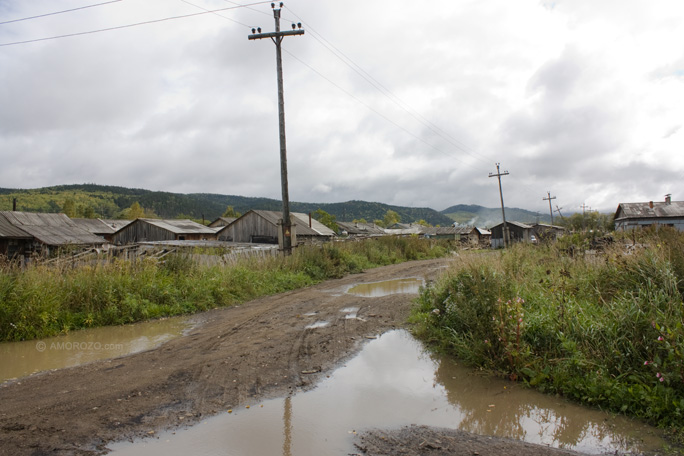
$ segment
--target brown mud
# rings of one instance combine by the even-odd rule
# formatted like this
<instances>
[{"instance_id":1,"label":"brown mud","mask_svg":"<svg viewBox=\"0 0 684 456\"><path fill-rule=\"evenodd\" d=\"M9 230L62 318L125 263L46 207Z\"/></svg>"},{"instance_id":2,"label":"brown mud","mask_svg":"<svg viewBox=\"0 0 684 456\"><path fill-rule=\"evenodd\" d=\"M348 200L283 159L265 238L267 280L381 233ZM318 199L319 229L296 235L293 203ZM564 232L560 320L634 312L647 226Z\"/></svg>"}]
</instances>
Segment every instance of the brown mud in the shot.
<instances>
[{"instance_id":1,"label":"brown mud","mask_svg":"<svg viewBox=\"0 0 684 456\"><path fill-rule=\"evenodd\" d=\"M416 295L404 294L367 298L344 293L352 285L393 279L414 277L433 280L450 260L441 259L405 263L374 269L307 288L260 299L235 307L215 310L201 315L199 325L185 336L172 340L153 350L76 367L45 372L0 385L0 455L90 455L107 453L107 442L129 438L154 435L161 430L187 425L219 412L313 387L317 380L359 351L366 339L403 325ZM425 454L425 447L399 438L402 434L371 433L363 437L359 447L365 449L363 454ZM536 453L529 449L534 445L485 437L481 454L553 454L543 447ZM480 439L469 434L449 431L448 441ZM358 306L356 318L349 318L340 310ZM318 321L326 321L328 325L308 327Z\"/></svg>"}]
</instances>

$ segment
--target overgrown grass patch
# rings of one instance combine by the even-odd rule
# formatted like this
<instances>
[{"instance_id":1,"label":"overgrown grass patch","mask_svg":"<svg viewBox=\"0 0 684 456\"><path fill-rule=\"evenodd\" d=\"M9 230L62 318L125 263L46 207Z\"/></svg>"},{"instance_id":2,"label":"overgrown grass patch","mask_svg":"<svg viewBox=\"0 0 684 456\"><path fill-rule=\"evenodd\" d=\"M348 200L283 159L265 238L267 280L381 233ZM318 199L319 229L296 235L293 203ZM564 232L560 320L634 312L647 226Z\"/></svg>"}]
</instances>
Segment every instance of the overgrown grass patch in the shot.
<instances>
[{"instance_id":1,"label":"overgrown grass patch","mask_svg":"<svg viewBox=\"0 0 684 456\"><path fill-rule=\"evenodd\" d=\"M547 392L561 394L583 403L641 418L660 426L684 430L684 306L682 293L684 289L684 234L662 229L641 237L637 248L618 243L602 254L586 255L551 245L517 245L507 250L486 255L460 255L466 259L429 288L423 290L411 317L418 335L444 351L455 355L472 365L494 370Z\"/></svg>"},{"instance_id":2,"label":"overgrown grass patch","mask_svg":"<svg viewBox=\"0 0 684 456\"><path fill-rule=\"evenodd\" d=\"M185 314L241 303L255 298L308 286L324 280L362 271L369 268L411 260L444 256L451 248L448 242L434 240L382 238L375 240L327 244L321 247L309 246L299 247L292 256L257 259L245 259L232 266L199 266L190 255L180 253L167 255L162 263L156 260L99 262L80 267L66 266L35 265L23 269L7 263L0 264L0 341L23 340L50 336L81 328L128 323L167 316Z\"/></svg>"}]
</instances>

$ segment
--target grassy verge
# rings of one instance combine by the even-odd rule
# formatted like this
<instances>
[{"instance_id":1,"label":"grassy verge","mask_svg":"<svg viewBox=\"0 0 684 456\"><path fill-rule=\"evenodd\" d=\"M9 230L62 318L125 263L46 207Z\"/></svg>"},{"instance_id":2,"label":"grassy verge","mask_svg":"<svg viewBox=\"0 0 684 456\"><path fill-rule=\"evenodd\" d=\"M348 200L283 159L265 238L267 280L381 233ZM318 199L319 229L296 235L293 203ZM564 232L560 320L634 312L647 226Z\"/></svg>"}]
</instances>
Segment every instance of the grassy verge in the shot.
<instances>
[{"instance_id":1,"label":"grassy verge","mask_svg":"<svg viewBox=\"0 0 684 456\"><path fill-rule=\"evenodd\" d=\"M186 314L239 303L262 296L304 287L328 279L374 267L418 259L437 258L448 252L448 243L408 238L382 238L377 240L331 244L321 247L300 247L291 257L244 260L234 266L199 267L188 255L168 256L163 263L149 260L132 262L118 261L82 267L35 266L22 270L9 264L0 267L0 341L21 340L46 337L80 328L121 324L166 316Z\"/></svg>"},{"instance_id":2,"label":"grassy verge","mask_svg":"<svg viewBox=\"0 0 684 456\"><path fill-rule=\"evenodd\" d=\"M628 249L621 242L599 255L570 255L560 246L516 246L503 252L464 256L464 261L433 286L423 291L412 316L418 336L473 365L495 370L546 392L558 393L583 403L644 419L659 426L682 430L684 426L684 315L684 235L671 230L661 230L644 237L642 248Z\"/></svg>"}]
</instances>

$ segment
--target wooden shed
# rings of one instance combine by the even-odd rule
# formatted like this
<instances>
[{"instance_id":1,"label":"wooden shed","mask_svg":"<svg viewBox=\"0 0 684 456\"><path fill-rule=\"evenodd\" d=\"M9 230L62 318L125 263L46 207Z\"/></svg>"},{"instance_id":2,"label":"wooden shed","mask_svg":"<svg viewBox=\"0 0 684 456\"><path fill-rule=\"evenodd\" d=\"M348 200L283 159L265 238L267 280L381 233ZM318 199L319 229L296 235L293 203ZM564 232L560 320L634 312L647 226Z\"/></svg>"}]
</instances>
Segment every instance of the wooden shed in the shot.
<instances>
[{"instance_id":1,"label":"wooden shed","mask_svg":"<svg viewBox=\"0 0 684 456\"><path fill-rule=\"evenodd\" d=\"M506 223L509 233L509 239L511 243L520 242L529 242L532 240L533 232L533 226L514 221L507 221ZM491 228L491 244L492 248L497 248L504 247L504 236L503 223L501 223Z\"/></svg>"},{"instance_id":2,"label":"wooden shed","mask_svg":"<svg viewBox=\"0 0 684 456\"><path fill-rule=\"evenodd\" d=\"M208 226L214 228L218 228L226 226L238 219L235 217L218 217L217 219L211 222Z\"/></svg>"},{"instance_id":3,"label":"wooden shed","mask_svg":"<svg viewBox=\"0 0 684 456\"><path fill-rule=\"evenodd\" d=\"M24 255L31 250L34 238L28 233L24 231L20 228L13 225L0 212L0 255L3 255L9 258L13 258L19 256Z\"/></svg>"},{"instance_id":4,"label":"wooden shed","mask_svg":"<svg viewBox=\"0 0 684 456\"><path fill-rule=\"evenodd\" d=\"M112 235L111 240L112 244L123 245L135 244L139 242L183 240L211 240L216 239L216 235L215 230L190 220L150 219L146 219L141 218L135 220L117 231Z\"/></svg>"},{"instance_id":5,"label":"wooden shed","mask_svg":"<svg viewBox=\"0 0 684 456\"><path fill-rule=\"evenodd\" d=\"M0 215L11 226L18 229L32 237L32 244L26 253L36 253L49 254L56 249L68 246L77 246L92 247L101 246L107 242L103 237L95 235L80 227L65 214L43 213L31 213L11 211L1 211Z\"/></svg>"},{"instance_id":6,"label":"wooden shed","mask_svg":"<svg viewBox=\"0 0 684 456\"><path fill-rule=\"evenodd\" d=\"M250 210L233 222L217 232L217 238L220 240L236 242L278 244L278 223L282 216L280 212L260 210ZM332 230L311 217L310 215L301 213L291 213L291 223L297 227L293 230L297 239L293 239L293 244L316 240L330 240L335 234Z\"/></svg>"},{"instance_id":7,"label":"wooden shed","mask_svg":"<svg viewBox=\"0 0 684 456\"><path fill-rule=\"evenodd\" d=\"M336 222L339 228L339 234L351 236L382 236L386 235L385 230L377 225L373 224L356 222Z\"/></svg>"}]
</instances>

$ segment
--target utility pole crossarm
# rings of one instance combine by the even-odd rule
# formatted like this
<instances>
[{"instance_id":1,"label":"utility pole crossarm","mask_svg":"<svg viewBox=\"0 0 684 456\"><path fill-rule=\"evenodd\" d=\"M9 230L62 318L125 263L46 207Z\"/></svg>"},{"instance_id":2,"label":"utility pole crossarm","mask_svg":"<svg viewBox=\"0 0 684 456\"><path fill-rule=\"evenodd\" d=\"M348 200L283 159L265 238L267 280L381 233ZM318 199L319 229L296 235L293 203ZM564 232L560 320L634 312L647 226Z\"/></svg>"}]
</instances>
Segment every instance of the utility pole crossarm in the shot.
<instances>
[{"instance_id":1,"label":"utility pole crossarm","mask_svg":"<svg viewBox=\"0 0 684 456\"><path fill-rule=\"evenodd\" d=\"M270 38L277 38L285 36L302 35L306 32L300 29L301 30L291 30L280 32L260 33L256 34L248 35L248 39L251 40Z\"/></svg>"},{"instance_id":2,"label":"utility pole crossarm","mask_svg":"<svg viewBox=\"0 0 684 456\"><path fill-rule=\"evenodd\" d=\"M551 200L556 199L555 195L554 197L552 197L550 196L550 192L547 192L547 198L543 198L544 201L548 200L549 202L549 206L551 219L551 223L553 226L553 208L552 210Z\"/></svg>"}]
</instances>

